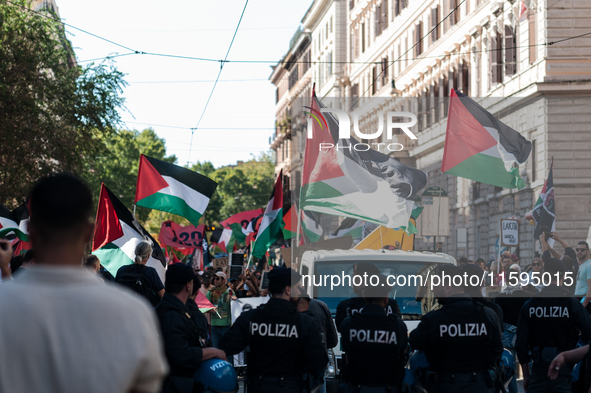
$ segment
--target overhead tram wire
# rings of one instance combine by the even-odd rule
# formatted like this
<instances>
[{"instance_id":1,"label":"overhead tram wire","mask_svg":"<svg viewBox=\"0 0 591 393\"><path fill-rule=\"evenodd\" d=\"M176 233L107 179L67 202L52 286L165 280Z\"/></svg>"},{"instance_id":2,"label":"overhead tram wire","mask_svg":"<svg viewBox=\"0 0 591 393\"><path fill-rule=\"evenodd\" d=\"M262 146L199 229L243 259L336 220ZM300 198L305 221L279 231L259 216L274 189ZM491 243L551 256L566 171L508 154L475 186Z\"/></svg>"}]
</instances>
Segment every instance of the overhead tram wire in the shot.
<instances>
[{"instance_id":1,"label":"overhead tram wire","mask_svg":"<svg viewBox=\"0 0 591 393\"><path fill-rule=\"evenodd\" d=\"M188 156L187 165L188 165L190 160L191 154L192 143L195 130L198 129L200 124L207 109L208 105L215 90L220 77L224 66L236 36L248 4L248 0L246 0L244 7L234 33L224 60L220 62L220 69L216 78L216 79L202 113L197 123L196 128L192 129L191 134L190 147Z\"/></svg>"}]
</instances>

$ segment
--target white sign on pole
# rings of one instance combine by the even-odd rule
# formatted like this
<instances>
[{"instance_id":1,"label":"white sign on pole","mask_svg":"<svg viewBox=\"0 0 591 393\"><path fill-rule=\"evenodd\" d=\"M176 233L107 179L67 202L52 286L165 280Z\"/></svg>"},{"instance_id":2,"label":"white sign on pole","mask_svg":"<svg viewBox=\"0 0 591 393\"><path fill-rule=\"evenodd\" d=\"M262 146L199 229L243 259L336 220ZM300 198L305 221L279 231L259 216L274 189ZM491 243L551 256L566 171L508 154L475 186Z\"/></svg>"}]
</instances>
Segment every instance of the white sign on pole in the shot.
<instances>
[{"instance_id":1,"label":"white sign on pole","mask_svg":"<svg viewBox=\"0 0 591 393\"><path fill-rule=\"evenodd\" d=\"M517 220L503 219L501 222L501 244L505 246L514 247L519 244L519 224Z\"/></svg>"},{"instance_id":2,"label":"white sign on pole","mask_svg":"<svg viewBox=\"0 0 591 393\"><path fill-rule=\"evenodd\" d=\"M417 225L421 236L435 236L440 237L445 236L449 236L449 198L444 190L438 187L429 187L423 194L421 198L421 202L424 209L423 210L417 220Z\"/></svg>"}]
</instances>

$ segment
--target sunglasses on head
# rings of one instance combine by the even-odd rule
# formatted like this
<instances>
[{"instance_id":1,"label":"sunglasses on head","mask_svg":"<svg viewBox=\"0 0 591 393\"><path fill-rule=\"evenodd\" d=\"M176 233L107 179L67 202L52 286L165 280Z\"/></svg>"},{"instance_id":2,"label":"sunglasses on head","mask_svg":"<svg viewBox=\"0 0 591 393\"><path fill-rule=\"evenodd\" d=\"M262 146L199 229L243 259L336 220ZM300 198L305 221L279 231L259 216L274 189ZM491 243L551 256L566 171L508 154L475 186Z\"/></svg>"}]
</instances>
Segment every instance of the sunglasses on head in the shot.
<instances>
[{"instance_id":1,"label":"sunglasses on head","mask_svg":"<svg viewBox=\"0 0 591 393\"><path fill-rule=\"evenodd\" d=\"M588 250L585 248L576 248L575 251L578 252L583 252Z\"/></svg>"}]
</instances>

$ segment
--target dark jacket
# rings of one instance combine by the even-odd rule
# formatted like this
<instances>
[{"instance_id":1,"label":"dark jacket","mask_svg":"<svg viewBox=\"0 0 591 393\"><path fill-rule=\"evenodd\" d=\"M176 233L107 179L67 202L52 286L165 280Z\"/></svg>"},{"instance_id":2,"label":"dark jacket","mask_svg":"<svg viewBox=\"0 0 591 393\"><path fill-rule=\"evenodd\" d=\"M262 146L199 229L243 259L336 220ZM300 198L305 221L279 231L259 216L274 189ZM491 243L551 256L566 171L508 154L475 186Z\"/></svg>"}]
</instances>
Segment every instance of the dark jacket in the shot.
<instances>
[{"instance_id":1,"label":"dark jacket","mask_svg":"<svg viewBox=\"0 0 591 393\"><path fill-rule=\"evenodd\" d=\"M488 308L474 302L467 295L459 295L445 299L442 309L427 313L422 319L417 328L410 333L409 340L412 349L424 351L431 367L437 372L452 373L464 373L488 370L497 365L503 351L503 347L499 321L495 312Z\"/></svg>"},{"instance_id":2,"label":"dark jacket","mask_svg":"<svg viewBox=\"0 0 591 393\"><path fill-rule=\"evenodd\" d=\"M326 303L316 299L311 299L308 310L319 325L321 330L322 342L326 349L333 348L338 344L338 338L337 334L330 311Z\"/></svg>"},{"instance_id":3,"label":"dark jacket","mask_svg":"<svg viewBox=\"0 0 591 393\"><path fill-rule=\"evenodd\" d=\"M404 355L408 346L407 328L400 318L387 318L385 310L379 305L369 304L364 306L363 310L352 317L346 318L341 325L343 351L347 352L349 379L353 385L372 386L388 386L400 388L404 375L404 368L405 362Z\"/></svg>"},{"instance_id":4,"label":"dark jacket","mask_svg":"<svg viewBox=\"0 0 591 393\"><path fill-rule=\"evenodd\" d=\"M552 285L543 288L539 295L525 302L521 310L517 326L516 351L521 364L530 362L530 350L532 351L534 363L533 373L546 375L549 363L559 352L574 349L579 338L579 330L583 340L587 342L591 334L591 319L587 311L576 299L572 298L566 288ZM570 374L570 368L566 367L564 371Z\"/></svg>"},{"instance_id":5,"label":"dark jacket","mask_svg":"<svg viewBox=\"0 0 591 393\"><path fill-rule=\"evenodd\" d=\"M295 305L289 301L272 297L267 303L253 310L246 311L241 314L227 333L221 338L220 347L228 355L235 355L250 345L250 354L248 366L249 378L263 377L283 378L301 381L304 368L312 374L320 372L328 363L327 354L321 343L320 328L314 319L309 315L297 312Z\"/></svg>"},{"instance_id":6,"label":"dark jacket","mask_svg":"<svg viewBox=\"0 0 591 393\"><path fill-rule=\"evenodd\" d=\"M189 298L185 304L189 310L191 317L200 329L200 336L205 342L209 341L209 327L207 319L203 313L199 309L196 303L193 299Z\"/></svg>"},{"instance_id":7,"label":"dark jacket","mask_svg":"<svg viewBox=\"0 0 591 393\"><path fill-rule=\"evenodd\" d=\"M170 377L187 377L192 378L194 373L201 363L202 357L202 351L199 334L200 330L196 323L190 315L190 310L175 296L169 293L165 293L162 300L155 309L160 323L166 357L170 367Z\"/></svg>"}]
</instances>

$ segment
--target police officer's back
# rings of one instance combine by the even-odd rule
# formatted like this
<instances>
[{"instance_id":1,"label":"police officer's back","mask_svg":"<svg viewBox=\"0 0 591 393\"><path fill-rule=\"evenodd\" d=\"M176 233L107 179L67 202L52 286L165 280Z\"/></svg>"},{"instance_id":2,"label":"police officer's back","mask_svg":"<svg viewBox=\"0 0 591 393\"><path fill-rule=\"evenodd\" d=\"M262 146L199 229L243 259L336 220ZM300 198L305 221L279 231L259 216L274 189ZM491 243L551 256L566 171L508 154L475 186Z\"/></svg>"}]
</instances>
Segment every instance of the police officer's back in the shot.
<instances>
[{"instance_id":1,"label":"police officer's back","mask_svg":"<svg viewBox=\"0 0 591 393\"><path fill-rule=\"evenodd\" d=\"M491 309L473 301L469 296L465 295L463 286L451 285L448 279L443 280L443 285L434 287L434 294L442 305L441 309L427 313L422 319L417 328L410 333L409 340L412 349L424 351L432 370L427 381L429 393L452 392L456 393L471 392L495 392L495 371L503 351L499 321L497 316ZM454 266L446 266L436 273L441 277L461 277L462 273L460 269Z\"/></svg>"},{"instance_id":2,"label":"police officer's back","mask_svg":"<svg viewBox=\"0 0 591 393\"><path fill-rule=\"evenodd\" d=\"M320 329L313 317L303 313L298 313L295 305L291 300L292 295L296 300L299 295L301 276L291 269L275 268L269 274L269 292L273 295L268 303L258 308L241 314L231 328L221 339L220 348L230 355L236 354L250 346L250 354L247 367L248 393L272 393L277 392L302 393L304 369L312 373L317 373L324 369L328 361L327 354L321 343Z\"/></svg>"},{"instance_id":3,"label":"police officer's back","mask_svg":"<svg viewBox=\"0 0 591 393\"><path fill-rule=\"evenodd\" d=\"M583 340L587 342L591 333L591 319L588 313L578 301L570 296L568 289L560 285L562 281L563 275L566 270L562 262L557 259L551 258L545 262L545 270L552 278L552 284L543 288L539 295L525 302L521 310L517 327L516 351L524 373L524 388L529 388L529 392L570 392L570 374L573 366L561 368L558 378L552 381L547 376L550 363L560 352L576 348L580 330ZM529 362L533 357L533 368L530 373ZM557 272L560 280L556 279Z\"/></svg>"},{"instance_id":4,"label":"police officer's back","mask_svg":"<svg viewBox=\"0 0 591 393\"><path fill-rule=\"evenodd\" d=\"M353 316L361 310L364 306L365 302L362 296L361 297L365 281L369 282L370 277L373 275L379 275L380 273L379 269L371 263L356 263L353 268L353 276L352 285L354 293L359 297L355 297L341 301L337 306L335 318L335 324L338 331L341 332L341 325L345 318ZM385 309L388 316L401 318L401 311L397 302L395 299L389 298ZM356 281L355 276L359 276L364 280L360 281ZM355 285L355 282L361 282L363 285Z\"/></svg>"},{"instance_id":5,"label":"police officer's back","mask_svg":"<svg viewBox=\"0 0 591 393\"><path fill-rule=\"evenodd\" d=\"M343 349L346 353L345 359L349 375L349 391L357 391L357 387L381 387L384 393L396 392L400 390L404 374L404 358L408 344L406 325L398 318L389 318L384 309L388 300L389 287L384 276L379 274L380 279L377 286L367 287L364 290L365 305L360 313L345 319L341 326L342 335L341 340ZM371 390L377 393L379 390Z\"/></svg>"},{"instance_id":6,"label":"police officer's back","mask_svg":"<svg viewBox=\"0 0 591 393\"><path fill-rule=\"evenodd\" d=\"M203 344L199 336L200 330L190 315L190 311L185 304L192 291L193 281L195 275L189 266L181 264L173 264L167 269L166 276L165 293L163 299L155 309L160 323L166 357L170 367L170 374L164 382L163 393L190 393L195 391L193 375L203 360L214 358L226 359L225 352L215 348L202 348Z\"/></svg>"}]
</instances>

